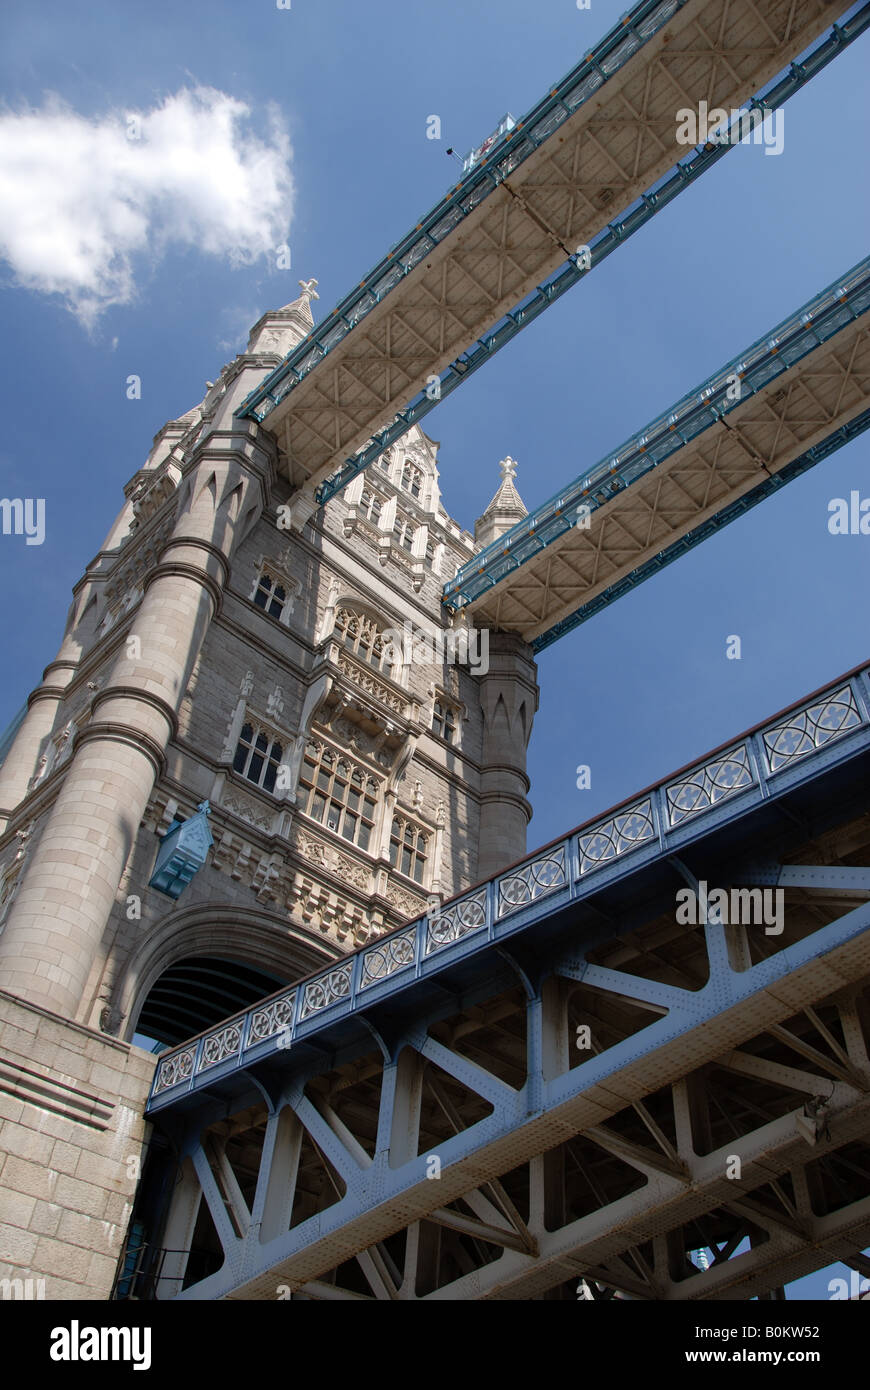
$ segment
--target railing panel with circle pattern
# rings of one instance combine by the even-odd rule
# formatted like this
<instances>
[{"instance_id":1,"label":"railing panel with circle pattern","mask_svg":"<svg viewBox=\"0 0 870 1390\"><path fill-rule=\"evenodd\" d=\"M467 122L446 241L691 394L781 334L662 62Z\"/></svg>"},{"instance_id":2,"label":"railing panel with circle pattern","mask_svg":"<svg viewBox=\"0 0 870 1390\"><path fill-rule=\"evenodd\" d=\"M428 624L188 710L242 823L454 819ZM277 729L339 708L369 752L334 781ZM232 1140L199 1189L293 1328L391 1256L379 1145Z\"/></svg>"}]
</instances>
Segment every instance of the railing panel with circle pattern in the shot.
<instances>
[{"instance_id":1,"label":"railing panel with circle pattern","mask_svg":"<svg viewBox=\"0 0 870 1390\"><path fill-rule=\"evenodd\" d=\"M742 792L766 798L778 774L801 776L793 767L803 768L816 754L837 757L836 741L870 724L870 666L805 703L784 717L747 735L727 751L708 758L673 780L663 782L640 800L530 858L469 893L322 971L316 976L259 1003L202 1036L164 1053L158 1062L151 1098L175 1090L195 1088L201 1074L235 1057L243 1064L245 1051L270 1040L279 1049L292 1047L298 1024L337 1004L355 1009L367 988L396 976L399 989L425 967L430 958L476 933L486 939L489 930L511 915L568 886L582 894L591 875L642 848L682 838L684 825ZM496 922L492 924L490 902L494 903Z\"/></svg>"}]
</instances>

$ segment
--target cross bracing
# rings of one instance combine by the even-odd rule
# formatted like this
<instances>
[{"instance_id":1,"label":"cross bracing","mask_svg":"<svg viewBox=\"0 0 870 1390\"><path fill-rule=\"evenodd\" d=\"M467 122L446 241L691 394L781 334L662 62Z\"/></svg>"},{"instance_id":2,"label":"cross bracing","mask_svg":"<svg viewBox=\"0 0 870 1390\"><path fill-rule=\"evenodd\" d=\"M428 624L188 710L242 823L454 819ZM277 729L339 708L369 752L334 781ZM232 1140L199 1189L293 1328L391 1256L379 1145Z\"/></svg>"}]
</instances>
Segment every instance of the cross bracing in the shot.
<instances>
[{"instance_id":1,"label":"cross bracing","mask_svg":"<svg viewBox=\"0 0 870 1390\"><path fill-rule=\"evenodd\" d=\"M865 666L429 915L162 1057L147 1113L171 1139L180 1165L163 1241L157 1296L275 1298L278 1285L306 1298L530 1298L577 1282L651 1299L753 1298L836 1258L855 1259L870 1237L868 1116L870 1112L870 827L866 795L870 750L870 669ZM706 882L740 893L782 892L782 921L760 916L687 925L674 914L675 890ZM187 1252L198 1244L212 1254L205 1276L185 1285ZM689 1255L708 1249L709 1270L700 1272ZM736 1155L742 1172L725 1172Z\"/></svg>"},{"instance_id":2,"label":"cross bracing","mask_svg":"<svg viewBox=\"0 0 870 1390\"><path fill-rule=\"evenodd\" d=\"M539 650L721 527L870 425L870 261L868 257L780 324L463 566L443 590L447 606L466 610L477 624L517 630Z\"/></svg>"},{"instance_id":3,"label":"cross bracing","mask_svg":"<svg viewBox=\"0 0 870 1390\"><path fill-rule=\"evenodd\" d=\"M242 409L275 435L290 481L325 500L585 273L577 248L590 246L594 265L731 147L710 144L681 162L687 148L677 143L676 110L700 105L736 110L777 79L761 105L768 109L783 102L870 23L870 6L854 7L813 52L786 70L840 14L839 6L816 0L713 0L664 0L640 4L529 113L487 159L473 169L250 396ZM439 376L439 392L423 390Z\"/></svg>"}]
</instances>

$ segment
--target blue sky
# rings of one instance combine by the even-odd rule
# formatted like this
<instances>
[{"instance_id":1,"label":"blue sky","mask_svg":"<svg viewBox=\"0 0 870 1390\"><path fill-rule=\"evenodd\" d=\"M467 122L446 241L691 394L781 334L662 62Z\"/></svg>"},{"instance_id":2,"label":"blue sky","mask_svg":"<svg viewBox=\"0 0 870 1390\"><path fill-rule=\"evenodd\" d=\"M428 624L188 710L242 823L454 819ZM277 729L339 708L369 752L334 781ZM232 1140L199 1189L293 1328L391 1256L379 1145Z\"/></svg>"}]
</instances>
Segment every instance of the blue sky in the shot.
<instances>
[{"instance_id":1,"label":"blue sky","mask_svg":"<svg viewBox=\"0 0 870 1390\"><path fill-rule=\"evenodd\" d=\"M299 277L317 276L323 315L442 194L459 172L445 148L470 149L510 110L518 118L613 24L626 6L601 0L580 12L573 0L444 0L437 6L393 0L294 0L287 11L266 0L84 5L45 0L38 6L6 3L0 21L0 133L14 149L0 165L4 210L0 268L4 422L0 451L3 495L46 498L46 540L41 547L0 536L2 729L56 653L73 584L98 549L120 504L122 485L142 463L157 429L195 403L262 311L297 297ZM787 104L783 154L766 157L761 146L738 147L426 419L427 432L439 441L444 505L469 528L496 491L499 460L509 453L520 463L516 483L529 508L542 501L865 255L868 216L866 72L870 38L864 37ZM554 837L868 658L866 600L870 538L828 534L828 501L869 490L867 437L858 440L540 656L541 707L528 755L534 808L529 847ZM104 186L93 168L111 157L129 114L162 112L162 160ZM172 159L210 130L216 143L197 169ZM129 247L121 263L107 263L94 239L107 228ZM284 239L292 250L292 269L281 272L265 249ZM742 661L725 660L726 638L742 637ZM430 114L442 117L442 141L425 138ZM140 375L142 400L126 400L125 380ZM591 789L577 790L575 767L591 766ZM78 219L93 233L88 244L75 244ZM132 213L129 179L140 180Z\"/></svg>"}]
</instances>

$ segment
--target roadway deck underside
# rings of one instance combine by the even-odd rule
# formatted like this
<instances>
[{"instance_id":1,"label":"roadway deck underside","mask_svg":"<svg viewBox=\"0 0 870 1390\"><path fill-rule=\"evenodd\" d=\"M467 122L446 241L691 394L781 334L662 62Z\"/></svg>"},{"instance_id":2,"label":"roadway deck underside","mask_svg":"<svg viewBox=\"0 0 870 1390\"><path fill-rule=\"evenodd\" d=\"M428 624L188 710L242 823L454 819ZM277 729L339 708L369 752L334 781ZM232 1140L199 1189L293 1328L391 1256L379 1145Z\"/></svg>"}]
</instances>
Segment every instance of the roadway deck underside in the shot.
<instances>
[{"instance_id":1,"label":"roadway deck underside","mask_svg":"<svg viewBox=\"0 0 870 1390\"><path fill-rule=\"evenodd\" d=\"M859 1270L870 1229L870 685L865 667L695 766L421 921L356 953L344 992L324 973L162 1060L148 1114L172 1139L181 1167L162 1244L170 1252L195 1250L205 1277L183 1289L181 1298L276 1298L481 1299L574 1298L581 1276L594 1291L663 1301L768 1297L786 1281L842 1258ZM729 891L724 920L691 920L690 906L718 887ZM185 1280L185 1255L167 1255L158 1294L173 1297ZM284 1041L267 1016L286 1003ZM702 1272L689 1256L703 1247L711 1267Z\"/></svg>"},{"instance_id":2,"label":"roadway deck underside","mask_svg":"<svg viewBox=\"0 0 870 1390\"><path fill-rule=\"evenodd\" d=\"M831 336L786 367L781 344L755 351L763 384L756 389L741 381L742 396L731 403L726 399L728 368L717 374L719 406L711 398L704 418L689 422L691 437L656 464L653 426L645 450L636 439L613 456L612 467L599 466L591 483L580 479L550 504L545 504L461 570L445 589L445 602L462 610L479 626L509 629L542 646L620 592L654 573L656 557L666 557L680 539L704 538L709 528L735 518L741 498L751 505L827 454L825 442L834 448L869 423L870 391L870 261L855 270L860 317L849 318ZM791 342L798 344L805 327L798 313L791 323ZM834 291L828 312L845 313ZM703 392L698 392L696 410L702 414ZM734 361L733 383L738 380L738 361Z\"/></svg>"},{"instance_id":3,"label":"roadway deck underside","mask_svg":"<svg viewBox=\"0 0 870 1390\"><path fill-rule=\"evenodd\" d=\"M272 389L264 424L276 437L293 484L321 482L427 384L571 256L597 236L616 212L627 207L688 152L677 140L677 111L706 101L710 108L738 109L814 41L842 12L842 5L805 0L688 0L643 44L625 30L637 50L620 66L605 59L591 75L594 94L568 96L550 122L515 131L505 149L513 152L505 166L502 149L492 156L493 179L475 172L468 191L434 228L425 251L399 252L364 299L337 317L323 356L317 348L298 382L279 369L254 396L261 402Z\"/></svg>"}]
</instances>

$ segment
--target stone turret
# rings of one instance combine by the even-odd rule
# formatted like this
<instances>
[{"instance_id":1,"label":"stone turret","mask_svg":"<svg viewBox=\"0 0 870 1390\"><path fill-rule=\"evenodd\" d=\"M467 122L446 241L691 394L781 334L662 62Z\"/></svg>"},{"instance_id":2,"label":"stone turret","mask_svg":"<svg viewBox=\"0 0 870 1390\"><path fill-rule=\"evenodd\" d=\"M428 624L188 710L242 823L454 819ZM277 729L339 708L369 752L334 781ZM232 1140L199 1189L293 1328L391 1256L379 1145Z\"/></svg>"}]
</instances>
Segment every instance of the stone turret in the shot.
<instances>
[{"instance_id":1,"label":"stone turret","mask_svg":"<svg viewBox=\"0 0 870 1390\"><path fill-rule=\"evenodd\" d=\"M482 549L501 536L527 515L527 510L514 484L517 468L516 461L509 456L500 462L502 481L495 495L483 514L475 523L474 534L476 542Z\"/></svg>"}]
</instances>

